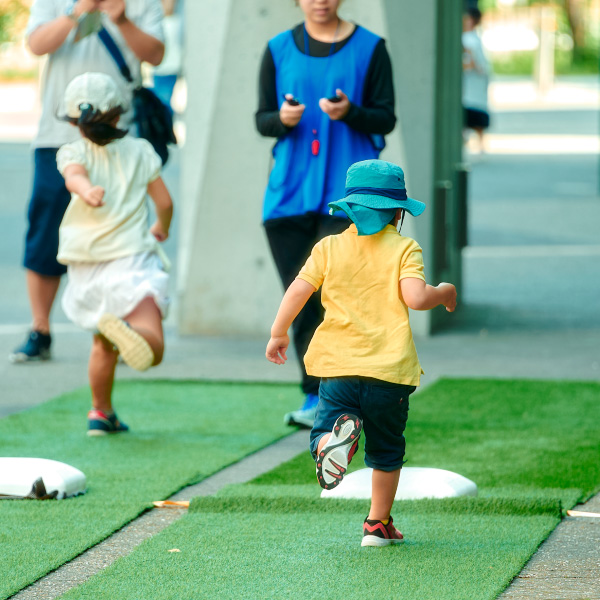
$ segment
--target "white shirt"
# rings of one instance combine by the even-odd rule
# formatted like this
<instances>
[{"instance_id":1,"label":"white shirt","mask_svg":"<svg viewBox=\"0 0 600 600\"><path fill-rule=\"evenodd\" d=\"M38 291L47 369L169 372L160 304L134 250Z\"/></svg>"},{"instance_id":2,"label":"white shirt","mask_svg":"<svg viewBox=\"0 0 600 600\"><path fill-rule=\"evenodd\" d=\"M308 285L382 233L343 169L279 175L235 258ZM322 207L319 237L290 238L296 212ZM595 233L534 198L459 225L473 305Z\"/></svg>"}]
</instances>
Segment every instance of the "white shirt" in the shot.
<instances>
[{"instance_id":1,"label":"white shirt","mask_svg":"<svg viewBox=\"0 0 600 600\"><path fill-rule=\"evenodd\" d=\"M103 262L143 252L158 250L158 243L149 230L149 217L147 193L147 185L160 176L162 162L148 141L127 136L101 147L84 138L61 147L57 154L57 164L59 172L64 175L65 168L72 164L82 165L87 171L91 183L105 188L104 205L99 207L91 207L74 193L59 228L59 247L57 261L63 264L78 262Z\"/></svg>"},{"instance_id":2,"label":"white shirt","mask_svg":"<svg viewBox=\"0 0 600 600\"><path fill-rule=\"evenodd\" d=\"M112 76L120 88L124 98L131 99L131 85L125 81L112 57L96 34L92 34L74 43L75 27L60 48L49 55L43 72L41 89L42 97L42 111L38 133L33 143L34 148L56 148L80 138L77 129L57 118L65 113L61 109L63 93L66 87L73 78L85 72L102 72ZM160 0L126 0L126 15L139 29L163 42L162 20L163 14ZM31 10L26 35L28 36L40 26L64 15L73 0L35 0ZM113 24L106 15L102 13L102 21L104 26L119 47L130 69L136 86L141 82L140 62L125 42L117 26ZM130 127L132 113L128 112L122 117L121 126L125 128Z\"/></svg>"},{"instance_id":3,"label":"white shirt","mask_svg":"<svg viewBox=\"0 0 600 600\"><path fill-rule=\"evenodd\" d=\"M473 31L467 31L462 33L462 44L466 55L473 61L474 67L463 71L463 92L462 99L463 107L468 108L488 111L488 88L490 69L489 62L485 54L481 40L477 32Z\"/></svg>"},{"instance_id":4,"label":"white shirt","mask_svg":"<svg viewBox=\"0 0 600 600\"><path fill-rule=\"evenodd\" d=\"M172 14L174 15L165 16L163 20L163 27L165 39L165 53L162 62L152 70L155 75L177 75L181 70L183 58L183 45L182 41L183 31L183 23L180 14Z\"/></svg>"}]
</instances>

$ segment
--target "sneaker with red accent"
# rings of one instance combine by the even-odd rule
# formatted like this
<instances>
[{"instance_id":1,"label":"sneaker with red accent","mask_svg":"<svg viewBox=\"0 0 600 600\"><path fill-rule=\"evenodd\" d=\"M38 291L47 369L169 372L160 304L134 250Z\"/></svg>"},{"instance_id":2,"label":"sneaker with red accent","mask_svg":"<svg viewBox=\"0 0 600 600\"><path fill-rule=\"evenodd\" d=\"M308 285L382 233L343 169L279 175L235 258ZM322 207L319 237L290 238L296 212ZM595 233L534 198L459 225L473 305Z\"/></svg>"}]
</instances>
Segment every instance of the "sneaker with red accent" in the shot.
<instances>
[{"instance_id":1,"label":"sneaker with red accent","mask_svg":"<svg viewBox=\"0 0 600 600\"><path fill-rule=\"evenodd\" d=\"M115 413L108 414L99 410L93 409L88 412L88 427L87 436L101 436L113 433L119 433L128 431L129 427L125 424L119 421Z\"/></svg>"},{"instance_id":2,"label":"sneaker with red accent","mask_svg":"<svg viewBox=\"0 0 600 600\"><path fill-rule=\"evenodd\" d=\"M374 546L378 547L401 543L404 541L403 534L394 527L391 515L387 525L379 520L370 520L366 518L363 525L363 536L361 546Z\"/></svg>"},{"instance_id":3,"label":"sneaker with red accent","mask_svg":"<svg viewBox=\"0 0 600 600\"><path fill-rule=\"evenodd\" d=\"M318 481L321 487L327 490L333 489L341 482L354 455L358 446L358 442L362 429L362 422L357 416L350 414L343 414L335 422L329 439L318 454L317 459L316 472Z\"/></svg>"}]
</instances>

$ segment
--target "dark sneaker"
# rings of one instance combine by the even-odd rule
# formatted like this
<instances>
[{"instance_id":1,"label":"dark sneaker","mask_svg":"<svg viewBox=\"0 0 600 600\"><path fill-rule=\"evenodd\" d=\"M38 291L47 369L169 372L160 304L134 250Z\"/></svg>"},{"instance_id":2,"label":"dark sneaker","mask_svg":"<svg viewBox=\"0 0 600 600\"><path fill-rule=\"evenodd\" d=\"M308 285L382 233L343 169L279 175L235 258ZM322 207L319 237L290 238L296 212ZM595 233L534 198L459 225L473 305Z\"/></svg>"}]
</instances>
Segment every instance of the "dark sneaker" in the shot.
<instances>
[{"instance_id":1,"label":"dark sneaker","mask_svg":"<svg viewBox=\"0 0 600 600\"><path fill-rule=\"evenodd\" d=\"M304 428L312 429L315 420L316 410L319 398L317 394L307 394L303 406L299 409L286 414L284 417L284 424L292 426L295 425Z\"/></svg>"},{"instance_id":2,"label":"dark sneaker","mask_svg":"<svg viewBox=\"0 0 600 600\"><path fill-rule=\"evenodd\" d=\"M88 412L88 427L87 436L101 436L113 433L119 433L128 431L129 427L125 424L119 421L115 413L108 415L102 411L93 409Z\"/></svg>"},{"instance_id":3,"label":"dark sneaker","mask_svg":"<svg viewBox=\"0 0 600 600\"><path fill-rule=\"evenodd\" d=\"M51 358L50 345L51 347L51 336L38 331L31 331L26 341L9 355L9 361L13 363L22 363L30 361L47 360Z\"/></svg>"},{"instance_id":4,"label":"dark sneaker","mask_svg":"<svg viewBox=\"0 0 600 600\"><path fill-rule=\"evenodd\" d=\"M361 546L374 546L378 547L401 543L404 541L403 534L394 527L392 518L391 516L386 526L382 521L365 519L363 526L363 536Z\"/></svg>"},{"instance_id":5,"label":"dark sneaker","mask_svg":"<svg viewBox=\"0 0 600 600\"><path fill-rule=\"evenodd\" d=\"M343 414L336 420L330 437L317 456L316 472L318 481L322 488L329 490L334 488L341 482L356 451L360 434L362 430L362 421L353 414Z\"/></svg>"}]
</instances>

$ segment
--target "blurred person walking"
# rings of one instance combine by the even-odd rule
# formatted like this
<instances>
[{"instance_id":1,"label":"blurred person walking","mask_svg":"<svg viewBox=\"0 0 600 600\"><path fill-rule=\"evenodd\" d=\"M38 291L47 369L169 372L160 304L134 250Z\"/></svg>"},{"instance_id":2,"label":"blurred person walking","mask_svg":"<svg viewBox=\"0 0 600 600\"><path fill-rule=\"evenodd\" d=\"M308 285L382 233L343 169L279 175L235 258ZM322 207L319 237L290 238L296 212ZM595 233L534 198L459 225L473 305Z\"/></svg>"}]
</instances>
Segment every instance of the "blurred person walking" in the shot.
<instances>
[{"instance_id":1,"label":"blurred person walking","mask_svg":"<svg viewBox=\"0 0 600 600\"><path fill-rule=\"evenodd\" d=\"M341 232L349 226L347 219L329 216L328 203L343 196L346 171L353 162L377 157L384 146L384 135L392 131L395 125L395 104L391 62L383 39L357 24L342 19L338 14L341 0L296 0L305 17L304 22L270 40L263 55L259 77L259 105L255 116L257 129L264 136L278 138L273 150L274 163L264 198L263 221L271 252L283 286L287 289L308 257L313 246L323 237ZM312 335L324 317L319 297L316 293L308 301L293 325L295 349L298 357L304 356ZM285 415L285 424L312 427L318 398L319 378L308 375L301 360L304 401L302 408Z\"/></svg>"},{"instance_id":2,"label":"blurred person walking","mask_svg":"<svg viewBox=\"0 0 600 600\"><path fill-rule=\"evenodd\" d=\"M468 8L463 17L463 32L462 36L463 54L463 95L462 100L464 112L465 128L474 130L477 135L480 154L484 152L484 131L489 127L490 121L488 102L488 87L491 70L490 65L485 53L481 39L476 29L481 22L482 14L478 8Z\"/></svg>"},{"instance_id":3,"label":"blurred person walking","mask_svg":"<svg viewBox=\"0 0 600 600\"><path fill-rule=\"evenodd\" d=\"M133 90L124 80L115 62L97 33L100 26L108 32L123 55L134 77L134 85L139 85L141 60L157 65L161 62L164 51L162 28L162 9L159 0L34 0L26 32L29 47L36 56L48 55L42 79L42 113L37 134L34 140L34 175L32 192L28 210L28 227L25 243L24 263L32 320L32 328L26 340L8 358L15 363L51 358L50 313L66 267L57 262L58 240L58 228L70 200L70 195L56 165L56 153L60 146L80 139L79 131L56 117L60 112L63 93L69 82L78 75L91 71L106 73L118 81L118 85L128 104ZM131 123L132 115L129 111L122 115L120 123L125 129Z\"/></svg>"}]
</instances>

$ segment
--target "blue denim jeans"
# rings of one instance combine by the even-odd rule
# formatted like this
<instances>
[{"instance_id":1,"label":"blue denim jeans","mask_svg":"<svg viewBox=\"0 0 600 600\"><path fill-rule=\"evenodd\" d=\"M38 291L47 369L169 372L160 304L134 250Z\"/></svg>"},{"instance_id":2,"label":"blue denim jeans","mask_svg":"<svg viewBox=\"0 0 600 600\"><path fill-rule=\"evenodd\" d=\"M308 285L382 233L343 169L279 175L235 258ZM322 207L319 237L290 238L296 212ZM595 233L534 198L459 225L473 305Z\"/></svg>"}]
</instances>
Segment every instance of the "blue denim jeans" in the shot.
<instances>
[{"instance_id":1,"label":"blue denim jeans","mask_svg":"<svg viewBox=\"0 0 600 600\"><path fill-rule=\"evenodd\" d=\"M52 276L60 276L67 272L67 267L57 262L56 258L58 252L59 236L58 232L61 221L70 201L70 194L66 188L64 180L57 167L56 159L57 149L47 148L39 148L34 150L34 175L33 188L28 210L28 227L25 244L24 267L41 275Z\"/></svg>"},{"instance_id":2,"label":"blue denim jeans","mask_svg":"<svg viewBox=\"0 0 600 600\"><path fill-rule=\"evenodd\" d=\"M404 462L405 446L404 430L407 422L409 406L409 395L415 391L416 387L386 382L372 378L360 377L322 378L319 389L319 401L316 412L315 421L310 437L310 447L311 453L315 459L319 440L325 433L330 433L337 418L344 413L351 413L362 419L365 442L365 464L369 467L384 471L393 471L401 467Z\"/></svg>"}]
</instances>

